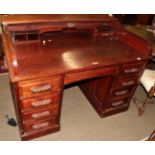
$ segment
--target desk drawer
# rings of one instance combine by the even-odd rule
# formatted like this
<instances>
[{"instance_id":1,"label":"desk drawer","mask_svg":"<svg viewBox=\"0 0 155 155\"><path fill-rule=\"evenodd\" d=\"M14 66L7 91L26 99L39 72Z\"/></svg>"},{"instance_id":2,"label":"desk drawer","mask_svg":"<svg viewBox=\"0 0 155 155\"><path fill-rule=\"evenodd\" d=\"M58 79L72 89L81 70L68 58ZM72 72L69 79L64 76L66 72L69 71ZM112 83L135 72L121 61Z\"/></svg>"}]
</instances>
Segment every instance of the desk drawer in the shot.
<instances>
[{"instance_id":1,"label":"desk drawer","mask_svg":"<svg viewBox=\"0 0 155 155\"><path fill-rule=\"evenodd\" d=\"M34 123L35 122L28 123L24 123L24 128L26 132L35 132L43 130L46 130L50 128L56 128L54 127L58 126L58 122L56 117L54 117L50 119L40 120L42 121L37 121Z\"/></svg>"},{"instance_id":2,"label":"desk drawer","mask_svg":"<svg viewBox=\"0 0 155 155\"><path fill-rule=\"evenodd\" d=\"M63 83L68 84L82 80L86 80L88 79L100 77L107 76L113 76L117 74L118 74L119 70L120 69L116 66L117 67L108 67L100 69L97 69L84 71L72 73L69 73L65 75L65 82Z\"/></svg>"},{"instance_id":3,"label":"desk drawer","mask_svg":"<svg viewBox=\"0 0 155 155\"><path fill-rule=\"evenodd\" d=\"M138 74L140 74L143 70L145 66L145 63L136 63L132 64L133 63L129 64L125 64L122 66L120 74L123 75Z\"/></svg>"},{"instance_id":4,"label":"desk drawer","mask_svg":"<svg viewBox=\"0 0 155 155\"><path fill-rule=\"evenodd\" d=\"M126 89L120 89L122 90L118 90L112 93L113 96L116 97L129 94L130 92L130 90Z\"/></svg>"},{"instance_id":5,"label":"desk drawer","mask_svg":"<svg viewBox=\"0 0 155 155\"><path fill-rule=\"evenodd\" d=\"M62 83L61 85L62 81L61 83L61 78L60 76L58 77L54 77L47 79L33 80L31 81L19 82L19 88L20 96L25 97L29 97L43 94L56 91L60 91L62 86L61 87Z\"/></svg>"},{"instance_id":6,"label":"desk drawer","mask_svg":"<svg viewBox=\"0 0 155 155\"><path fill-rule=\"evenodd\" d=\"M28 110L33 109L33 110L46 107L48 108L49 107L55 107L60 104L60 93L54 93L50 95L48 95L40 96L36 98L31 98L23 100L21 100L21 108L24 110Z\"/></svg>"},{"instance_id":7,"label":"desk drawer","mask_svg":"<svg viewBox=\"0 0 155 155\"><path fill-rule=\"evenodd\" d=\"M129 96L133 91L135 87L126 87L128 88L123 88L112 91L111 96L110 94L110 98L114 98L125 97Z\"/></svg>"},{"instance_id":8,"label":"desk drawer","mask_svg":"<svg viewBox=\"0 0 155 155\"><path fill-rule=\"evenodd\" d=\"M35 121L39 119L50 118L58 115L59 111L59 106L58 106L54 108L53 107L41 109L33 111L27 112L22 112L22 115L23 121Z\"/></svg>"},{"instance_id":9,"label":"desk drawer","mask_svg":"<svg viewBox=\"0 0 155 155\"><path fill-rule=\"evenodd\" d=\"M106 108L104 112L107 113L111 113L109 114L108 115L108 116L114 114L121 112L119 110L124 109L125 107L125 109L129 107L129 103L124 103L126 104L119 105L121 106L113 107ZM104 115L107 116L107 115L108 114ZM125 110L123 110L123 111L124 111Z\"/></svg>"},{"instance_id":10,"label":"desk drawer","mask_svg":"<svg viewBox=\"0 0 155 155\"><path fill-rule=\"evenodd\" d=\"M114 86L114 89L123 88L132 86L137 85L139 78L138 76L129 76L125 77L119 77L116 82Z\"/></svg>"},{"instance_id":11,"label":"desk drawer","mask_svg":"<svg viewBox=\"0 0 155 155\"><path fill-rule=\"evenodd\" d=\"M125 103L125 105L128 104L129 100L129 97L124 97L124 98L110 99L105 105L106 109L109 108L113 108L122 107Z\"/></svg>"}]
</instances>

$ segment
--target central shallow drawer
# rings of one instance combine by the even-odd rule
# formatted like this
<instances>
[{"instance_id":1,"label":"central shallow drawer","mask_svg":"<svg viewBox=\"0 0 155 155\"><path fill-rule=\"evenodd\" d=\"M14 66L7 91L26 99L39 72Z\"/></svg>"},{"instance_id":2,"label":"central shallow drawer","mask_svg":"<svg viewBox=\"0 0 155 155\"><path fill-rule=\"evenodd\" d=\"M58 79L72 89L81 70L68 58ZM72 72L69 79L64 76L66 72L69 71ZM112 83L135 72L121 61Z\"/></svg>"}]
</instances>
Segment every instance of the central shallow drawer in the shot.
<instances>
[{"instance_id":1,"label":"central shallow drawer","mask_svg":"<svg viewBox=\"0 0 155 155\"><path fill-rule=\"evenodd\" d=\"M118 66L114 66L116 67L108 67L100 69L93 69L85 71L70 73L66 74L65 77L64 83L65 85L68 84L75 82L82 81L80 80L85 80L93 78L101 77L106 76L114 76L118 74L119 70Z\"/></svg>"},{"instance_id":2,"label":"central shallow drawer","mask_svg":"<svg viewBox=\"0 0 155 155\"><path fill-rule=\"evenodd\" d=\"M57 76L59 77L55 77L43 79L35 80L27 81L19 82L19 91L20 95L22 98L27 97L29 97L43 94L47 93L56 92L54 91L59 91L63 88L60 87L62 87L62 83L61 76Z\"/></svg>"}]
</instances>

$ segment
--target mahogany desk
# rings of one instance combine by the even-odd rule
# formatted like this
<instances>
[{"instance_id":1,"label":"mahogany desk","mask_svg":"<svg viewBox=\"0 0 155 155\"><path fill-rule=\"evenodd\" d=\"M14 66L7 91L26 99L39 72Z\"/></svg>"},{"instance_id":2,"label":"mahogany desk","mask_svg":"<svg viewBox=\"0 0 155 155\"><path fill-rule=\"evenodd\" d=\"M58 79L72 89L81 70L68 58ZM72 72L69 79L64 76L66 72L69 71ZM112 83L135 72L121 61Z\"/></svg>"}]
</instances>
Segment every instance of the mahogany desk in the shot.
<instances>
[{"instance_id":1,"label":"mahogany desk","mask_svg":"<svg viewBox=\"0 0 155 155\"><path fill-rule=\"evenodd\" d=\"M116 19L105 15L12 15L2 19L3 29L3 36L4 48L8 63L10 80L14 101L14 103L19 129L22 140L27 140L56 131L60 130L60 120L61 108L64 86L73 83L78 82L81 89L99 115L99 116L104 117L125 111L129 108L130 101L135 91L139 79L143 71L148 60L151 49L147 42L124 29Z\"/></svg>"}]
</instances>

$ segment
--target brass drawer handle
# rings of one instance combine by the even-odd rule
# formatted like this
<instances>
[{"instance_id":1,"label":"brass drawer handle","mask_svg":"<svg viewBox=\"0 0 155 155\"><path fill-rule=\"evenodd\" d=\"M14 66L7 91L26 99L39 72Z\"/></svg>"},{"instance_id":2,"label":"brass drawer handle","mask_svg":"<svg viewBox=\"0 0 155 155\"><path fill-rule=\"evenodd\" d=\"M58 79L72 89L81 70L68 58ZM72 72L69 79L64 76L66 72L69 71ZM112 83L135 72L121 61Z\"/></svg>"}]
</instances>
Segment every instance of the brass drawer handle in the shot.
<instances>
[{"instance_id":1,"label":"brass drawer handle","mask_svg":"<svg viewBox=\"0 0 155 155\"><path fill-rule=\"evenodd\" d=\"M115 102L112 103L113 106L117 106L123 104L124 102L122 99L121 101Z\"/></svg>"},{"instance_id":2,"label":"brass drawer handle","mask_svg":"<svg viewBox=\"0 0 155 155\"><path fill-rule=\"evenodd\" d=\"M47 84L45 85L38 87L40 86L36 87L32 87L31 90L32 93L36 93L50 90L52 88L51 85Z\"/></svg>"},{"instance_id":3,"label":"brass drawer handle","mask_svg":"<svg viewBox=\"0 0 155 155\"><path fill-rule=\"evenodd\" d=\"M128 93L128 90L122 90L124 91L119 91L115 92L115 94L116 96L123 95Z\"/></svg>"},{"instance_id":4,"label":"brass drawer handle","mask_svg":"<svg viewBox=\"0 0 155 155\"><path fill-rule=\"evenodd\" d=\"M133 68L129 69L125 69L124 72L127 73L131 73L138 72L140 70L137 68Z\"/></svg>"},{"instance_id":5,"label":"brass drawer handle","mask_svg":"<svg viewBox=\"0 0 155 155\"><path fill-rule=\"evenodd\" d=\"M47 105L48 105L53 101L50 99L44 99L46 100L36 101L35 101L30 104L34 107L37 107Z\"/></svg>"},{"instance_id":6,"label":"brass drawer handle","mask_svg":"<svg viewBox=\"0 0 155 155\"><path fill-rule=\"evenodd\" d=\"M67 28L75 28L76 27L76 23L70 22L66 24L67 26Z\"/></svg>"},{"instance_id":7,"label":"brass drawer handle","mask_svg":"<svg viewBox=\"0 0 155 155\"><path fill-rule=\"evenodd\" d=\"M39 129L48 127L50 123L48 122L44 122L44 123L32 125L32 129Z\"/></svg>"},{"instance_id":8,"label":"brass drawer handle","mask_svg":"<svg viewBox=\"0 0 155 155\"><path fill-rule=\"evenodd\" d=\"M50 111L45 111L43 112L35 113L30 116L35 119L42 117L49 116L50 115Z\"/></svg>"},{"instance_id":9,"label":"brass drawer handle","mask_svg":"<svg viewBox=\"0 0 155 155\"><path fill-rule=\"evenodd\" d=\"M135 84L135 81L134 80L130 80L132 81L124 82L123 81L122 86L129 86Z\"/></svg>"}]
</instances>

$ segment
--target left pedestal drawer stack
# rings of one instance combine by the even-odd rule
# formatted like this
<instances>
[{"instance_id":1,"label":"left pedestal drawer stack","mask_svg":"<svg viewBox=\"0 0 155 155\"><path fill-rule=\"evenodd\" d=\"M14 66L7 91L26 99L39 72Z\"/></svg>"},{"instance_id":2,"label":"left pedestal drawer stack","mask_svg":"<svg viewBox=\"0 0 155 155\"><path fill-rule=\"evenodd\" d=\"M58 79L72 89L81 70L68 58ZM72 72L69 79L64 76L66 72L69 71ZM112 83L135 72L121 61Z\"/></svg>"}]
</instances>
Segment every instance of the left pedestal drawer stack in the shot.
<instances>
[{"instance_id":1,"label":"left pedestal drawer stack","mask_svg":"<svg viewBox=\"0 0 155 155\"><path fill-rule=\"evenodd\" d=\"M60 76L54 76L54 77L32 80L25 81L21 81L17 83L13 83L12 87L14 99L16 113L20 132L22 141L23 140L27 140L44 135L45 135L51 132L58 131L60 128L59 120L60 120L61 103L63 87L62 77Z\"/></svg>"}]
</instances>

